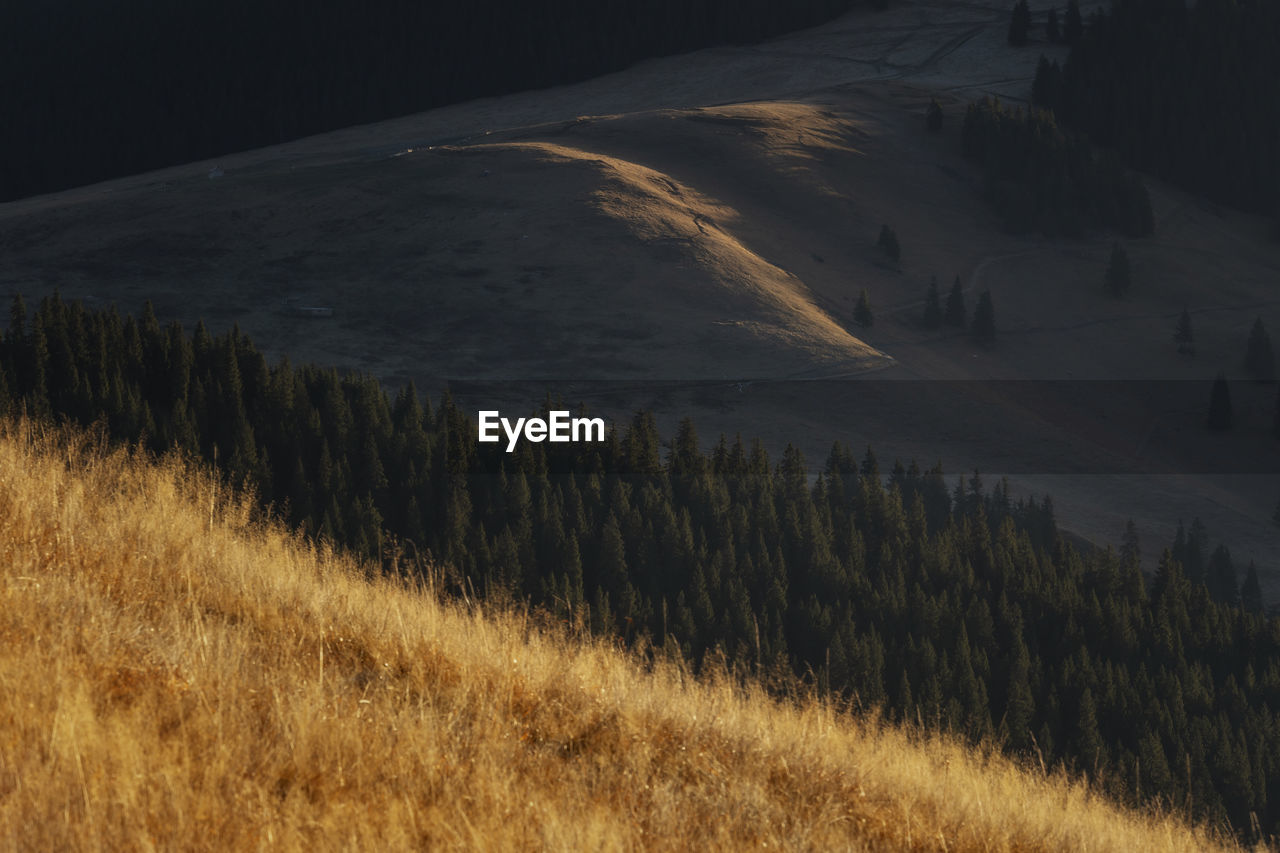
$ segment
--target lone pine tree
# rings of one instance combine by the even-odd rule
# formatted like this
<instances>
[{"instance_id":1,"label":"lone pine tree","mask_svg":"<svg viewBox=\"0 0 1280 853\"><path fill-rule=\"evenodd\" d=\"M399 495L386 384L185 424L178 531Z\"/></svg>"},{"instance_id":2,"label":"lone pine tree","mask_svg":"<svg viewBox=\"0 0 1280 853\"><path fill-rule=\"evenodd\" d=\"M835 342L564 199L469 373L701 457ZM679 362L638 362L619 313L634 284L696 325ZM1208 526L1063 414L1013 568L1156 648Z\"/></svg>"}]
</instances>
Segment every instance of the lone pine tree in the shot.
<instances>
[{"instance_id":1,"label":"lone pine tree","mask_svg":"<svg viewBox=\"0 0 1280 853\"><path fill-rule=\"evenodd\" d=\"M1008 34L1008 43L1013 46L1022 46L1027 43L1031 22L1031 14L1027 0L1017 0L1012 10Z\"/></svg>"},{"instance_id":2,"label":"lone pine tree","mask_svg":"<svg viewBox=\"0 0 1280 853\"><path fill-rule=\"evenodd\" d=\"M874 323L874 318L867 292L864 287L861 292L853 313L854 320L859 325L865 328L871 327Z\"/></svg>"},{"instance_id":3,"label":"lone pine tree","mask_svg":"<svg viewBox=\"0 0 1280 853\"><path fill-rule=\"evenodd\" d=\"M988 344L994 341L996 332L993 301L989 290L982 293L975 308L972 326L972 333L974 338L981 343Z\"/></svg>"},{"instance_id":4,"label":"lone pine tree","mask_svg":"<svg viewBox=\"0 0 1280 853\"><path fill-rule=\"evenodd\" d=\"M963 328L967 323L967 312L964 301L963 291L959 274L957 275L948 296L944 318L947 324Z\"/></svg>"},{"instance_id":5,"label":"lone pine tree","mask_svg":"<svg viewBox=\"0 0 1280 853\"><path fill-rule=\"evenodd\" d=\"M942 324L943 316L938 288L937 277L933 275L926 295L925 306L922 317L922 323L927 328L937 328Z\"/></svg>"},{"instance_id":6,"label":"lone pine tree","mask_svg":"<svg viewBox=\"0 0 1280 853\"><path fill-rule=\"evenodd\" d=\"M1130 287L1130 267L1128 257L1122 245L1118 241L1113 244L1111 256L1105 275L1105 285L1108 292L1117 297L1122 296Z\"/></svg>"},{"instance_id":7,"label":"lone pine tree","mask_svg":"<svg viewBox=\"0 0 1280 853\"><path fill-rule=\"evenodd\" d=\"M1184 354L1194 354L1195 350L1191 318L1188 309L1184 308L1174 332L1174 339L1178 346L1178 352Z\"/></svg>"},{"instance_id":8,"label":"lone pine tree","mask_svg":"<svg viewBox=\"0 0 1280 853\"><path fill-rule=\"evenodd\" d=\"M929 105L926 112L926 126L929 131L936 133L941 131L943 124L943 112L940 104L935 97L931 97Z\"/></svg>"},{"instance_id":9,"label":"lone pine tree","mask_svg":"<svg viewBox=\"0 0 1280 853\"><path fill-rule=\"evenodd\" d=\"M1275 378L1275 360L1270 340L1260 317L1257 317L1252 327L1246 349L1245 367L1255 380L1262 382L1272 382Z\"/></svg>"},{"instance_id":10,"label":"lone pine tree","mask_svg":"<svg viewBox=\"0 0 1280 853\"><path fill-rule=\"evenodd\" d=\"M1084 28L1078 0L1069 0L1066 9L1063 35L1066 42L1073 45L1083 36Z\"/></svg>"},{"instance_id":11,"label":"lone pine tree","mask_svg":"<svg viewBox=\"0 0 1280 853\"><path fill-rule=\"evenodd\" d=\"M895 232L886 224L882 226L877 243L878 247L889 257L896 262L900 259L900 247L898 239Z\"/></svg>"},{"instance_id":12,"label":"lone pine tree","mask_svg":"<svg viewBox=\"0 0 1280 853\"><path fill-rule=\"evenodd\" d=\"M1062 42L1062 33L1060 27L1057 9L1053 8L1048 13L1046 24L1046 37L1049 42L1056 44Z\"/></svg>"},{"instance_id":13,"label":"lone pine tree","mask_svg":"<svg viewBox=\"0 0 1280 853\"><path fill-rule=\"evenodd\" d=\"M1217 430L1231 429L1233 418L1229 387L1224 373L1219 373L1214 382L1211 393L1207 424L1210 429Z\"/></svg>"}]
</instances>

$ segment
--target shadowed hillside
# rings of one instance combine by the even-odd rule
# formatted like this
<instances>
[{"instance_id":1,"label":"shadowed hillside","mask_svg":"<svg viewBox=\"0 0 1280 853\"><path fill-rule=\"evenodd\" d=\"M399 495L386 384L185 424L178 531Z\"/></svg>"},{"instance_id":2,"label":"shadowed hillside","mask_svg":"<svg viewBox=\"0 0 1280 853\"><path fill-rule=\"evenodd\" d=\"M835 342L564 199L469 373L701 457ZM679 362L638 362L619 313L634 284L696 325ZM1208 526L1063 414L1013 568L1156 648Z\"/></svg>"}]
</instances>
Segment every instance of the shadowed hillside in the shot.
<instances>
[{"instance_id":1,"label":"shadowed hillside","mask_svg":"<svg viewBox=\"0 0 1280 853\"><path fill-rule=\"evenodd\" d=\"M0 844L18 848L306 846L333 839L354 847L666 847L683 838L717 849L768 847L946 850L1209 850L1215 840L1174 820L1119 811L1080 785L1019 769L1002 758L845 716L815 702L779 703L723 677L694 682L675 661L646 668L615 650L541 627L528 617L440 603L428 592L365 577L358 566L251 519L249 504L174 461L158 466L123 452L103 453L76 435L40 436L23 424L0 435L0 639Z\"/></svg>"}]
</instances>

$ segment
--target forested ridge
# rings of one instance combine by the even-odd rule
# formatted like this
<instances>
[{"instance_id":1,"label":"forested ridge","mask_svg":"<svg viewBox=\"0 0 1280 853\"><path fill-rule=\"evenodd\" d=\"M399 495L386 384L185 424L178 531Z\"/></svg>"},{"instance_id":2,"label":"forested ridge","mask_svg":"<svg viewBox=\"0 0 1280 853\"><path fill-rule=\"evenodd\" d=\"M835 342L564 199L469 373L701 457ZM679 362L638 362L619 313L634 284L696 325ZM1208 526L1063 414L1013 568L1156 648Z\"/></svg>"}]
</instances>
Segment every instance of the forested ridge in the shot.
<instances>
[{"instance_id":1,"label":"forested ridge","mask_svg":"<svg viewBox=\"0 0 1280 853\"><path fill-rule=\"evenodd\" d=\"M891 716L1003 741L1011 751L1094 776L1121 799L1162 802L1248 830L1252 812L1269 833L1280 819L1280 620L1266 617L1252 566L1242 589L1226 548L1213 549L1199 524L1182 531L1152 579L1143 579L1136 539L1115 550L1080 552L1059 535L1050 500L1012 500L1003 482L987 486L976 472L949 483L940 467L895 464L885 473L869 449L859 458L837 444L816 480L794 448L773 461L759 444L721 438L705 450L688 420L666 444L643 411L599 445L522 444L510 455L477 443L475 423L445 393L433 406L408 386L391 396L372 378L282 362L272 366L244 335L160 325L149 306L137 320L53 298L31 311L15 299L9 329L0 341L0 398L7 410L98 425L114 440L140 440L155 452L174 448L215 463L232 481L249 484L289 522L407 572L427 553L452 568L453 589L516 596L628 642L646 637L659 648L674 643L691 662L721 652L746 671L805 678Z\"/></svg>"},{"instance_id":2,"label":"forested ridge","mask_svg":"<svg viewBox=\"0 0 1280 853\"><path fill-rule=\"evenodd\" d=\"M1274 154L1280 146L1280 17L1280 6L1260 0L1185 3L1180 0L1113 0L1109 11L1100 9L1091 16L1062 67L1042 61L1036 88L1036 102L1053 109L1062 123L1087 132L1098 145L1118 151L1130 164L1214 200L1263 214L1276 214L1280 183L1280 166Z\"/></svg>"},{"instance_id":3,"label":"forested ridge","mask_svg":"<svg viewBox=\"0 0 1280 853\"><path fill-rule=\"evenodd\" d=\"M607 3L572 0L441 4L414 0L318 0L255 0L168 2L129 0L117 3L20 0L0 10L0 112L0 201L272 144L324 131L393 117L479 97L576 81L623 68L638 60L723 43L745 43L825 21L848 9L850 0L739 0L623 0Z\"/></svg>"}]
</instances>

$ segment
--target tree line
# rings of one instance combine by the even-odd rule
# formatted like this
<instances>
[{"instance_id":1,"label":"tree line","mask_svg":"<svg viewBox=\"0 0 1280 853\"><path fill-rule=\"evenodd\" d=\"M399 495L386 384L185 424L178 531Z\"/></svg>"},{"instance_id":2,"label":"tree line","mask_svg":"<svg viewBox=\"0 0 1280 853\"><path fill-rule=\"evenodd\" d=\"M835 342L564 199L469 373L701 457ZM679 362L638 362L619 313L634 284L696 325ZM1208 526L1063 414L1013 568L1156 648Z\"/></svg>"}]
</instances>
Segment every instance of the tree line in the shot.
<instances>
[{"instance_id":1,"label":"tree line","mask_svg":"<svg viewBox=\"0 0 1280 853\"><path fill-rule=\"evenodd\" d=\"M572 82L624 68L641 59L726 43L748 43L831 19L849 8L850 0L691 0L620 0L608 3L566 0L442 4L411 0L363 3L352 0L192 0L188 2L66 0L58 3L6 2L0 15L0 115L0 202L276 143L328 130L395 117L469 99Z\"/></svg>"},{"instance_id":2,"label":"tree line","mask_svg":"<svg viewBox=\"0 0 1280 853\"><path fill-rule=\"evenodd\" d=\"M1054 111L1063 124L1087 133L1099 145L1116 150L1129 164L1211 199L1270 216L1277 212L1280 166L1274 155L1280 142L1280 54L1274 48L1280 38L1280 6L1259 0L1187 3L1177 0L1113 0L1110 10L1096 9L1072 42L1071 52L1063 67L1042 59L1035 86L1035 102Z\"/></svg>"},{"instance_id":3,"label":"tree line","mask_svg":"<svg viewBox=\"0 0 1280 853\"><path fill-rule=\"evenodd\" d=\"M266 507L305 531L381 561L388 570L413 571L419 554L453 568L445 586L520 600L595 631L698 662L722 654L743 672L796 678L898 719L1001 742L1012 752L1088 775L1123 801L1172 806L1247 830L1253 814L1268 834L1280 820L1280 620L1264 613L1256 566L1243 573L1197 522L1181 530L1151 579L1143 576L1139 543L1131 525L1118 549L1077 549L1058 531L1051 499L1013 498L1006 482L986 483L978 473L949 480L940 465L881 464L870 447L860 455L836 443L815 477L794 446L773 459L760 443L722 436L705 447L688 419L665 441L649 412L639 412L596 444L520 444L512 454L476 442L476 425L445 390L432 402L408 386L390 394L373 378L266 359L244 334L160 324L148 305L137 319L54 298L32 311L18 298L0 345L0 408L86 424L160 452L174 449L216 464L232 482L251 484Z\"/></svg>"}]
</instances>

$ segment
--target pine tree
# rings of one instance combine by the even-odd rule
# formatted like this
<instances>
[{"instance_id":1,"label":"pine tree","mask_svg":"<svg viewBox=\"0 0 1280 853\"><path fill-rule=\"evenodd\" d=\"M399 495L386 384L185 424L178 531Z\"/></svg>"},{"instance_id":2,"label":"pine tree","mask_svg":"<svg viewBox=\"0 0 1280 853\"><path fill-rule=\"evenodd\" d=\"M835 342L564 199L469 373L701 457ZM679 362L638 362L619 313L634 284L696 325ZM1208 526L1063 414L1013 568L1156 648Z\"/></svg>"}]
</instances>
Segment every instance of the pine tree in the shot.
<instances>
[{"instance_id":1,"label":"pine tree","mask_svg":"<svg viewBox=\"0 0 1280 853\"><path fill-rule=\"evenodd\" d=\"M940 327L943 321L943 314L941 306L937 280L933 275L926 295L925 306L922 318L923 325L927 328L934 329Z\"/></svg>"},{"instance_id":2,"label":"pine tree","mask_svg":"<svg viewBox=\"0 0 1280 853\"><path fill-rule=\"evenodd\" d=\"M989 290L982 293L976 306L971 330L974 338L981 343L988 344L994 341L996 334L996 328L993 303Z\"/></svg>"},{"instance_id":3,"label":"pine tree","mask_svg":"<svg viewBox=\"0 0 1280 853\"><path fill-rule=\"evenodd\" d=\"M1224 374L1219 372L1212 387L1207 423L1208 427L1213 430L1225 430L1231 428L1233 420L1232 408L1228 383Z\"/></svg>"},{"instance_id":4,"label":"pine tree","mask_svg":"<svg viewBox=\"0 0 1280 853\"><path fill-rule=\"evenodd\" d=\"M878 247L890 258L895 262L900 260L900 245L895 232L886 223L882 228L877 243Z\"/></svg>"},{"instance_id":5,"label":"pine tree","mask_svg":"<svg viewBox=\"0 0 1280 853\"><path fill-rule=\"evenodd\" d=\"M1227 546L1220 544L1210 557L1206 579L1206 584L1213 599L1229 606L1237 606L1240 602L1240 592L1237 575Z\"/></svg>"},{"instance_id":6,"label":"pine tree","mask_svg":"<svg viewBox=\"0 0 1280 853\"><path fill-rule=\"evenodd\" d=\"M22 341L26 333L27 310L23 296L19 293L14 296L11 301L10 322L6 337L7 341L16 343Z\"/></svg>"},{"instance_id":7,"label":"pine tree","mask_svg":"<svg viewBox=\"0 0 1280 853\"><path fill-rule=\"evenodd\" d=\"M1010 746L1017 751L1026 749L1032 744L1030 727L1035 718L1035 701L1029 684L1030 662L1028 650L1021 636L1015 636L1016 646L1010 668L1005 708L1005 726Z\"/></svg>"},{"instance_id":8,"label":"pine tree","mask_svg":"<svg viewBox=\"0 0 1280 853\"><path fill-rule=\"evenodd\" d=\"M1120 556L1122 564L1127 566L1134 565L1140 565L1141 553L1139 539L1136 527L1132 518L1127 521L1122 539Z\"/></svg>"},{"instance_id":9,"label":"pine tree","mask_svg":"<svg viewBox=\"0 0 1280 853\"><path fill-rule=\"evenodd\" d=\"M1123 295L1130 287L1130 267L1128 257L1122 245L1118 241L1113 244L1111 256L1105 275L1105 282L1106 288L1111 295L1118 297Z\"/></svg>"},{"instance_id":10,"label":"pine tree","mask_svg":"<svg viewBox=\"0 0 1280 853\"><path fill-rule=\"evenodd\" d=\"M1060 27L1057 9L1053 8L1048 13L1046 25L1046 34L1047 40L1051 43L1056 44L1062 42L1062 33Z\"/></svg>"},{"instance_id":11,"label":"pine tree","mask_svg":"<svg viewBox=\"0 0 1280 853\"><path fill-rule=\"evenodd\" d=\"M1078 0L1068 0L1064 21L1063 36L1066 43L1073 45L1077 43L1083 35L1084 28Z\"/></svg>"},{"instance_id":12,"label":"pine tree","mask_svg":"<svg viewBox=\"0 0 1280 853\"><path fill-rule=\"evenodd\" d=\"M1032 87L1032 101L1034 105L1050 109L1055 108L1061 77L1061 70L1056 62L1051 62L1043 53L1039 59Z\"/></svg>"},{"instance_id":13,"label":"pine tree","mask_svg":"<svg viewBox=\"0 0 1280 853\"><path fill-rule=\"evenodd\" d=\"M962 328L967 325L967 313L964 301L964 296L960 276L957 275L948 296L944 319L947 324Z\"/></svg>"},{"instance_id":14,"label":"pine tree","mask_svg":"<svg viewBox=\"0 0 1280 853\"><path fill-rule=\"evenodd\" d=\"M926 112L926 127L928 131L935 133L941 132L943 125L943 113L941 105L935 97L931 97L929 105Z\"/></svg>"},{"instance_id":15,"label":"pine tree","mask_svg":"<svg viewBox=\"0 0 1280 853\"><path fill-rule=\"evenodd\" d=\"M1240 593L1241 605L1248 612L1260 615L1264 612L1265 608L1256 566L1254 562L1250 561Z\"/></svg>"},{"instance_id":16,"label":"pine tree","mask_svg":"<svg viewBox=\"0 0 1280 853\"><path fill-rule=\"evenodd\" d=\"M1025 45L1028 41L1028 37L1031 24L1031 14L1027 0L1017 0L1013 8L1008 33L1008 43L1015 47Z\"/></svg>"},{"instance_id":17,"label":"pine tree","mask_svg":"<svg viewBox=\"0 0 1280 853\"><path fill-rule=\"evenodd\" d=\"M874 323L874 319L867 292L864 287L861 292L853 313L854 320L859 325L865 328L870 328Z\"/></svg>"},{"instance_id":18,"label":"pine tree","mask_svg":"<svg viewBox=\"0 0 1280 853\"><path fill-rule=\"evenodd\" d=\"M1178 353L1183 354L1194 354L1195 350L1191 318L1188 310L1184 308L1176 327L1173 337L1178 346Z\"/></svg>"},{"instance_id":19,"label":"pine tree","mask_svg":"<svg viewBox=\"0 0 1280 853\"><path fill-rule=\"evenodd\" d=\"M1262 382L1270 382L1275 380L1275 360L1270 340L1260 317L1257 317L1249 335L1246 352L1245 367L1255 380Z\"/></svg>"},{"instance_id":20,"label":"pine tree","mask_svg":"<svg viewBox=\"0 0 1280 853\"><path fill-rule=\"evenodd\" d=\"M1103 753L1104 745L1098 726L1095 701L1092 690L1086 686L1079 700L1072 741L1073 750L1080 763L1080 769L1090 771L1101 766L1105 760Z\"/></svg>"}]
</instances>

